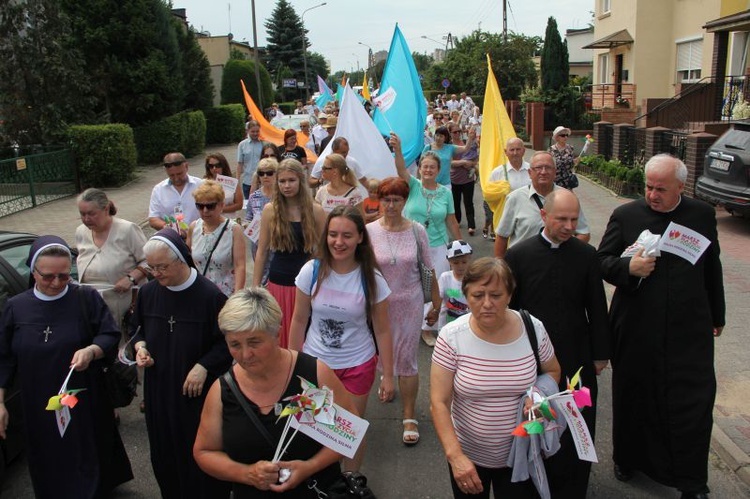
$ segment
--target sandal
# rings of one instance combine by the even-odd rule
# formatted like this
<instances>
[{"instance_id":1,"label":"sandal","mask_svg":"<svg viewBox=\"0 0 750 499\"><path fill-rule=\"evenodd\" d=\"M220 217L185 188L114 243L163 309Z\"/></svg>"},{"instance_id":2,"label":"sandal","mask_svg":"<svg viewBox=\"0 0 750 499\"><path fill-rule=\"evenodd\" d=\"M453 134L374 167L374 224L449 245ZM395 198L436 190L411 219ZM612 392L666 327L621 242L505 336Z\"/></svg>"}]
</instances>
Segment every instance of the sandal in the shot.
<instances>
[{"instance_id":1,"label":"sandal","mask_svg":"<svg viewBox=\"0 0 750 499\"><path fill-rule=\"evenodd\" d=\"M488 235L488 229L485 227L482 231L482 235L484 239L487 239Z\"/></svg>"},{"instance_id":2,"label":"sandal","mask_svg":"<svg viewBox=\"0 0 750 499\"><path fill-rule=\"evenodd\" d=\"M403 430L402 440L405 445L410 446L416 445L419 441L420 436L418 430ZM413 424L418 427L419 422L415 419L405 419L401 421L403 425L409 424Z\"/></svg>"}]
</instances>

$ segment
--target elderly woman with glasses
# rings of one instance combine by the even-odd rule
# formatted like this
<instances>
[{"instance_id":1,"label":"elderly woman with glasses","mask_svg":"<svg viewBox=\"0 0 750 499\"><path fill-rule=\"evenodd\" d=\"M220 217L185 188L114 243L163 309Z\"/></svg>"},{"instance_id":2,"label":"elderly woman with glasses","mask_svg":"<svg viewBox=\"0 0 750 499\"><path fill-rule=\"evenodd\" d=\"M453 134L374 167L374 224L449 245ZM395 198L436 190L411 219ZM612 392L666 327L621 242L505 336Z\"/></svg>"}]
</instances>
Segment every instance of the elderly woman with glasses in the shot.
<instances>
[{"instance_id":1,"label":"elderly woman with glasses","mask_svg":"<svg viewBox=\"0 0 750 499\"><path fill-rule=\"evenodd\" d=\"M222 215L225 194L221 185L211 180L206 180L193 193L196 207L201 217L190 225L186 242L192 253L198 271L219 287L222 292L228 296L239 289L243 289L245 284L245 238L240 225Z\"/></svg>"},{"instance_id":2,"label":"elderly woman with glasses","mask_svg":"<svg viewBox=\"0 0 750 499\"><path fill-rule=\"evenodd\" d=\"M115 356L120 336L119 328L98 292L88 287L80 287L70 282L72 255L65 241L56 236L40 236L31 246L27 262L33 281L33 288L8 300L0 318L0 438L5 438L9 422L8 404L17 404L12 414L22 417L28 465L35 496L39 498L74 497L86 498L105 497L116 486L133 478L130 464L114 420L114 412L107 395L99 359ZM72 367L73 371L67 385L68 389L85 389L77 395L78 401L74 409L62 405L55 411L44 411L50 398L57 394ZM7 391L16 375L20 381L21 395L6 399Z\"/></svg>"},{"instance_id":3,"label":"elderly woman with glasses","mask_svg":"<svg viewBox=\"0 0 750 499\"><path fill-rule=\"evenodd\" d=\"M205 174L203 178L207 180L217 180L217 176L220 175L227 177L234 178L232 171L226 158L222 153L211 153L206 156L205 163ZM243 201L243 197L242 188L239 181L233 194L227 193L224 200L224 205L222 212L233 218L236 212L242 209Z\"/></svg>"},{"instance_id":4,"label":"elderly woman with glasses","mask_svg":"<svg viewBox=\"0 0 750 499\"><path fill-rule=\"evenodd\" d=\"M580 161L580 157L576 157L573 146L567 143L568 138L571 134L571 130L562 126L555 127L552 137L554 142L547 151L552 154L557 169L554 183L560 186L568 189L572 189L578 186L577 179L574 175L576 167Z\"/></svg>"},{"instance_id":5,"label":"elderly woman with glasses","mask_svg":"<svg viewBox=\"0 0 750 499\"><path fill-rule=\"evenodd\" d=\"M294 436L288 449L279 462L272 462L275 445L281 439L285 421L280 422L274 408L288 397L302 393L299 376L318 386L325 386L332 391L334 403L353 411L349 395L332 370L321 361L307 354L280 347L278 338L282 313L278 304L266 289L255 287L233 294L219 314L218 323L235 363L224 377L215 382L208 393L194 447L194 455L198 464L206 473L232 484L234 499L268 497L318 498L318 494L307 485L315 481L319 489L326 490L340 475L340 455L301 433ZM287 481L279 484L279 472L282 468L292 471ZM258 427L251 419L246 410L256 415ZM273 446L269 444L262 430L273 440Z\"/></svg>"}]
</instances>

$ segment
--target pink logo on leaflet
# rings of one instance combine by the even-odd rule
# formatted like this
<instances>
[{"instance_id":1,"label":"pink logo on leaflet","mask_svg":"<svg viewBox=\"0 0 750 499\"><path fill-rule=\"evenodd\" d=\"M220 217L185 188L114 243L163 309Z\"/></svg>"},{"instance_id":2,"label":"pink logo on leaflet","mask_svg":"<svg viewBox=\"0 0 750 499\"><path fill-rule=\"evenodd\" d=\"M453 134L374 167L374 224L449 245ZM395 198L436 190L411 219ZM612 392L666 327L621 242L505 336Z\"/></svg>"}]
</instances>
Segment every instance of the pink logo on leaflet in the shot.
<instances>
[{"instance_id":1,"label":"pink logo on leaflet","mask_svg":"<svg viewBox=\"0 0 750 499\"><path fill-rule=\"evenodd\" d=\"M681 234L678 230L671 230L669 233L669 237L672 241L673 240L680 238Z\"/></svg>"}]
</instances>

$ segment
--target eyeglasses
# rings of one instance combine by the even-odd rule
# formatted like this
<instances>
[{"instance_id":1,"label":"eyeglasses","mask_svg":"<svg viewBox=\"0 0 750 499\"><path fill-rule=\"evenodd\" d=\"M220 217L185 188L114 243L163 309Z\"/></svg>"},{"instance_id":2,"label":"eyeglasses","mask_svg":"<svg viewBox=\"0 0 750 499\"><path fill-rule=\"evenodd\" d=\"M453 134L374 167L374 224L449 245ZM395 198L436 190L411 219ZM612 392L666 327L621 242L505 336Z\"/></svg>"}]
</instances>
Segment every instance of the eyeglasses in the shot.
<instances>
[{"instance_id":1,"label":"eyeglasses","mask_svg":"<svg viewBox=\"0 0 750 499\"><path fill-rule=\"evenodd\" d=\"M67 282L70 278L70 273L51 273L45 274L41 272L35 266L34 270L40 277L43 281L48 283L53 282L56 278L63 282Z\"/></svg>"},{"instance_id":2,"label":"eyeglasses","mask_svg":"<svg viewBox=\"0 0 750 499\"><path fill-rule=\"evenodd\" d=\"M218 203L216 202L206 203L202 203L196 202L195 205L199 212L200 211L204 209L211 210L215 209Z\"/></svg>"},{"instance_id":3,"label":"eyeglasses","mask_svg":"<svg viewBox=\"0 0 750 499\"><path fill-rule=\"evenodd\" d=\"M222 168L222 167L221 163L208 163L208 167L211 169L216 168Z\"/></svg>"},{"instance_id":4,"label":"eyeglasses","mask_svg":"<svg viewBox=\"0 0 750 499\"><path fill-rule=\"evenodd\" d=\"M263 153L262 158L275 158L276 156L276 155L272 153L267 153L269 154L264 154Z\"/></svg>"},{"instance_id":5,"label":"eyeglasses","mask_svg":"<svg viewBox=\"0 0 750 499\"><path fill-rule=\"evenodd\" d=\"M152 274L158 273L160 274L165 272L176 260L174 260L166 264L159 264L151 266L146 266L145 269L148 273L154 275Z\"/></svg>"},{"instance_id":6,"label":"eyeglasses","mask_svg":"<svg viewBox=\"0 0 750 499\"><path fill-rule=\"evenodd\" d=\"M259 170L255 173L257 173L258 177L268 176L269 177L273 176L275 173L275 172L271 170L267 171L263 171Z\"/></svg>"},{"instance_id":7,"label":"eyeglasses","mask_svg":"<svg viewBox=\"0 0 750 499\"><path fill-rule=\"evenodd\" d=\"M541 166L531 167L531 170L533 170L537 172L542 171L554 171L556 168L553 166L548 166L544 165L546 166Z\"/></svg>"},{"instance_id":8,"label":"eyeglasses","mask_svg":"<svg viewBox=\"0 0 750 499\"><path fill-rule=\"evenodd\" d=\"M181 160L183 161L166 162L162 165L166 168L174 167L176 166L180 166L186 162L185 160Z\"/></svg>"}]
</instances>

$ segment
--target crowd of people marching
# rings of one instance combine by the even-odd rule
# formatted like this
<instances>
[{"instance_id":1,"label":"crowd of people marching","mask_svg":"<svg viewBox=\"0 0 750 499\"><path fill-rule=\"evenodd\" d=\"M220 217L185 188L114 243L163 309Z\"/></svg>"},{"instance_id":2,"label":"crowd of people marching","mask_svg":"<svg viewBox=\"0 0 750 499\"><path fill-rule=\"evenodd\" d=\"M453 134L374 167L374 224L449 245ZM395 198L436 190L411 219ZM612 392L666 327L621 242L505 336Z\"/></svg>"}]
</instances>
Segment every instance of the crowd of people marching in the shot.
<instances>
[{"instance_id":1,"label":"crowd of people marching","mask_svg":"<svg viewBox=\"0 0 750 499\"><path fill-rule=\"evenodd\" d=\"M281 456L273 454L284 434L277 407L300 392L298 376L332 391L336 404L365 419L372 386L383 403L399 398L404 446L420 443L416 404L420 381L417 358L421 340L434 349L428 383L433 421L449 467L452 492L455 498L488 497L586 497L591 462L580 459L572 436L561 417L544 432L542 451L514 432L520 423L540 419L537 401L568 388L566 380L579 371L592 400L581 412L592 439L596 431L597 377L612 359L615 478L627 482L637 471L678 490L687 498L706 497L708 450L714 394L713 342L724 326L724 300L715 217L708 206L682 195L687 170L679 160L662 154L647 162L645 198L623 205L612 214L598 251L587 243L592 235L575 191L577 161L566 126L554 129L550 151L536 151L526 162L524 142L513 137L504 144L481 143L482 116L470 96L438 96L428 107L423 151L416 165L406 165L399 136L386 137L394 156L396 176L375 179L363 175L368 158L350 156L347 138L337 134L338 108L299 103L297 111L316 116L316 126L302 122L303 145L295 131L287 130L281 145L263 141L259 122L247 121L247 138L239 144L235 172L222 154L207 154L202 178L190 175L186 158L179 151L165 154L163 165L167 178L153 188L148 217L155 234L148 239L136 224L117 217L116 205L100 189L87 189L77 199L81 220L74 247L55 235L38 237L28 256L32 287L6 303L0 322L0 436L4 438L10 419L4 404L5 390L17 375L21 382L30 473L36 497L102 498L133 475L105 389L103 370L127 343L143 376L143 402L153 470L163 498L272 497L324 497L342 485L374 498L359 470L366 452L365 445L347 459L301 433ZM692 229L708 242L693 262L650 245L648 235L662 235L675 224ZM477 170L480 147L504 148L507 160L483 179ZM43 410L70 369L68 385L81 389L74 405ZM479 183L484 195L484 221L474 211L474 190ZM473 258L474 247L491 243L495 257ZM617 287L609 310L602 281ZM332 152L317 164L307 159L323 152L330 141ZM251 253L252 278L246 282L246 252ZM72 258L77 258L78 283L71 279Z\"/></svg>"}]
</instances>

